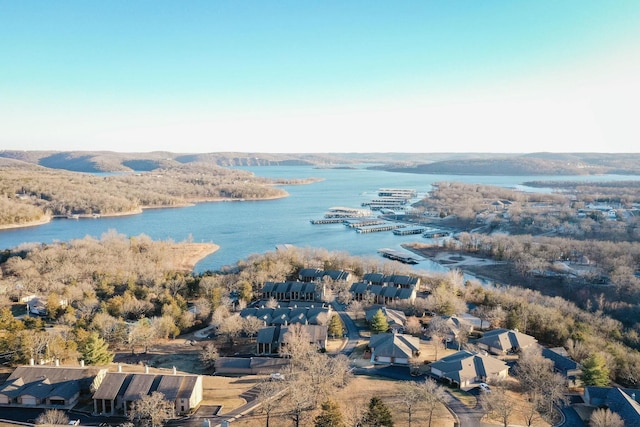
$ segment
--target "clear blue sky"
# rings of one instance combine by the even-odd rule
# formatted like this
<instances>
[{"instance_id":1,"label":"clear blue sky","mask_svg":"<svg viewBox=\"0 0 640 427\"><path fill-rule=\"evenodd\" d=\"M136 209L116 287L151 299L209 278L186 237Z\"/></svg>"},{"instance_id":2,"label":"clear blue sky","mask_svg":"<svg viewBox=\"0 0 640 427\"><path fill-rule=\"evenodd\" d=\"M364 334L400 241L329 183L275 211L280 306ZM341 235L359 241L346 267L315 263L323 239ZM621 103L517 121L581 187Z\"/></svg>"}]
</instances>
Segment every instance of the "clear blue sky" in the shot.
<instances>
[{"instance_id":1,"label":"clear blue sky","mask_svg":"<svg viewBox=\"0 0 640 427\"><path fill-rule=\"evenodd\" d=\"M56 0L0 0L0 149L208 152L223 151L293 152L444 151L505 152L560 151L636 152L640 146L638 126L640 107L640 1L542 0L521 1L439 0L403 1L272 1L210 0L206 1Z\"/></svg>"}]
</instances>

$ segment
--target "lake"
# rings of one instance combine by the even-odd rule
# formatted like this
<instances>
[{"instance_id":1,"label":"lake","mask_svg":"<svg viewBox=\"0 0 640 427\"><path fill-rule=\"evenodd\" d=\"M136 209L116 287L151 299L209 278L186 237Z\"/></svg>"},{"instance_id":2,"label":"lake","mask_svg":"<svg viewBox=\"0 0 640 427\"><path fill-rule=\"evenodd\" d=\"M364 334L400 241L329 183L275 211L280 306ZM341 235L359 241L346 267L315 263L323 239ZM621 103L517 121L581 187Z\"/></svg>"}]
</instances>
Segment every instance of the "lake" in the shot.
<instances>
[{"instance_id":1,"label":"lake","mask_svg":"<svg viewBox=\"0 0 640 427\"><path fill-rule=\"evenodd\" d=\"M533 176L475 176L429 175L389 172L366 169L364 165L353 169L325 169L306 166L239 167L261 176L276 178L320 178L324 181L306 185L282 186L291 195L281 200L203 203L188 207L145 210L143 214L120 217L106 217L94 219L57 219L41 226L0 231L0 249L13 248L25 242L48 243L92 236L98 238L110 229L129 236L144 234L156 240L211 242L221 246L218 251L202 260L195 267L196 272L218 269L254 254L275 250L276 245L284 243L302 247L318 247L333 251L342 251L359 256L379 257L377 251L381 248L401 249L401 243L426 240L419 235L398 236L390 232L359 234L341 224L313 225L309 220L321 218L328 209L335 206L357 207L375 197L379 188L388 187L416 189L421 197L430 190L433 183L443 181L453 181L513 187L523 191L551 191L547 189L535 189L522 186L523 182L535 180L579 180L583 181L622 180L640 180L638 176L607 175L594 177L558 176L547 177ZM415 268L430 270L445 271L444 267L425 259Z\"/></svg>"}]
</instances>

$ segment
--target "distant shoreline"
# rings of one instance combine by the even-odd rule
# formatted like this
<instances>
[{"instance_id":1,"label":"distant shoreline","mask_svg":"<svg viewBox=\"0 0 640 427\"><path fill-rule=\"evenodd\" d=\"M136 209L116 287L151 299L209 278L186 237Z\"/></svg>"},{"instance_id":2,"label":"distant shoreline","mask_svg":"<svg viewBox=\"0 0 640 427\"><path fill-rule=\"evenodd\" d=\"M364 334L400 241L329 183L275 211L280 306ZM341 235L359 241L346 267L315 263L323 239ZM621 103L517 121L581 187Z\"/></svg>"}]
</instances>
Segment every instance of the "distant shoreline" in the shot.
<instances>
[{"instance_id":1,"label":"distant shoreline","mask_svg":"<svg viewBox=\"0 0 640 427\"><path fill-rule=\"evenodd\" d=\"M111 217L128 216L142 214L144 210L155 209L167 209L188 207L201 203L230 202L257 201L266 201L289 197L289 193L283 195L252 199L244 199L216 198L191 200L181 204L173 205L144 206L137 209L125 212L121 212L105 214L77 214L70 218L61 216L46 216L38 220L25 223L15 224L8 224L0 225L0 230L7 230L34 227L47 224L54 219L70 219L74 220L97 219Z\"/></svg>"}]
</instances>

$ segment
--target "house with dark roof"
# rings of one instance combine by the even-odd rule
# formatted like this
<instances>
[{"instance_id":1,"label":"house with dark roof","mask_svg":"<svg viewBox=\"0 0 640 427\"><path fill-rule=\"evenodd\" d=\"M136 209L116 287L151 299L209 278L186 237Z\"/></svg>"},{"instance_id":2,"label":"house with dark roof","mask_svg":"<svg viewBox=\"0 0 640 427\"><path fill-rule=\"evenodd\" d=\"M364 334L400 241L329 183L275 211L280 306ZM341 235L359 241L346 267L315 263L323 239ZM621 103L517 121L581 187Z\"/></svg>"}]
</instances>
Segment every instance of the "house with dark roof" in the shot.
<instances>
[{"instance_id":1,"label":"house with dark roof","mask_svg":"<svg viewBox=\"0 0 640 427\"><path fill-rule=\"evenodd\" d=\"M373 284L365 282L356 282L351 285L350 290L354 300L361 301L364 299L367 294L372 294L375 304L389 304L400 301L405 301L414 302L417 295L417 291L415 287L404 288L399 285L387 284L383 285L379 284Z\"/></svg>"},{"instance_id":2,"label":"house with dark roof","mask_svg":"<svg viewBox=\"0 0 640 427\"><path fill-rule=\"evenodd\" d=\"M619 415L624 422L625 427L635 427L640 426L640 403L637 401L640 400L640 390L634 389L626 389L614 387L604 387L584 386L583 398L586 404L599 408L606 407Z\"/></svg>"},{"instance_id":3,"label":"house with dark roof","mask_svg":"<svg viewBox=\"0 0 640 427\"><path fill-rule=\"evenodd\" d=\"M294 305L287 307L268 308L262 307L252 307L241 310L240 315L242 318L255 317L263 321L265 326L293 324L297 323L304 324L326 324L331 315L332 310L330 306L326 307L320 304L311 304L313 305L301 306Z\"/></svg>"},{"instance_id":4,"label":"house with dark roof","mask_svg":"<svg viewBox=\"0 0 640 427\"><path fill-rule=\"evenodd\" d=\"M478 347L493 354L500 355L517 352L537 344L537 340L533 337L515 330L501 329L496 329L487 332L480 338L474 342L478 345Z\"/></svg>"},{"instance_id":5,"label":"house with dark roof","mask_svg":"<svg viewBox=\"0 0 640 427\"><path fill-rule=\"evenodd\" d=\"M347 281L351 280L351 275L349 272L340 270L323 270L319 269L305 268L306 269L301 269L298 275L298 279L303 282L321 282L326 277L334 281Z\"/></svg>"},{"instance_id":6,"label":"house with dark roof","mask_svg":"<svg viewBox=\"0 0 640 427\"><path fill-rule=\"evenodd\" d=\"M374 306L365 312L365 319L369 324L380 309L388 322L390 329L396 332L403 332L406 324L406 315L402 311L390 309L385 306Z\"/></svg>"},{"instance_id":7,"label":"house with dark roof","mask_svg":"<svg viewBox=\"0 0 640 427\"><path fill-rule=\"evenodd\" d=\"M261 298L267 300L272 298L278 301L322 301L325 289L323 284L290 281L285 282L265 282L261 291Z\"/></svg>"},{"instance_id":8,"label":"house with dark roof","mask_svg":"<svg viewBox=\"0 0 640 427\"><path fill-rule=\"evenodd\" d=\"M420 347L420 339L409 335L391 333L376 334L371 336L369 344L371 351L371 362L375 364L387 364L404 365L408 366L410 359L419 355Z\"/></svg>"},{"instance_id":9,"label":"house with dark roof","mask_svg":"<svg viewBox=\"0 0 640 427\"><path fill-rule=\"evenodd\" d=\"M71 408L76 404L82 395L88 395L98 387L107 373L107 369L102 367L29 365L29 366L18 366L0 387L0 406L54 408Z\"/></svg>"},{"instance_id":10,"label":"house with dark roof","mask_svg":"<svg viewBox=\"0 0 640 427\"><path fill-rule=\"evenodd\" d=\"M565 377L569 386L575 386L579 384L582 371L581 365L570 358L566 350L562 347L552 348L548 348L540 346L542 356L552 361L554 372L559 373Z\"/></svg>"},{"instance_id":11,"label":"house with dark roof","mask_svg":"<svg viewBox=\"0 0 640 427\"><path fill-rule=\"evenodd\" d=\"M267 326L259 330L256 339L256 354L273 354L278 353L283 345L286 345L288 338L288 334L290 330L290 326L283 325ZM327 340L327 325L317 325L303 324L300 326L309 337L309 342L321 349L326 348Z\"/></svg>"},{"instance_id":12,"label":"house with dark roof","mask_svg":"<svg viewBox=\"0 0 640 427\"><path fill-rule=\"evenodd\" d=\"M430 371L433 376L447 381L461 388L473 387L475 383L491 381L492 379L507 378L509 366L504 362L494 357L464 350L462 350L431 363L429 366Z\"/></svg>"},{"instance_id":13,"label":"house with dark roof","mask_svg":"<svg viewBox=\"0 0 640 427\"><path fill-rule=\"evenodd\" d=\"M443 320L448 332L444 338L449 341L454 341L458 342L458 337L462 334L468 335L473 331L474 327L472 323L465 319L461 317L455 316L442 316Z\"/></svg>"},{"instance_id":14,"label":"house with dark roof","mask_svg":"<svg viewBox=\"0 0 640 427\"><path fill-rule=\"evenodd\" d=\"M215 360L215 370L216 374L237 374L252 375L267 374L279 372L283 372L290 364L290 358L260 356L262 357L249 357L245 358L237 357L221 357Z\"/></svg>"},{"instance_id":15,"label":"house with dark roof","mask_svg":"<svg viewBox=\"0 0 640 427\"><path fill-rule=\"evenodd\" d=\"M124 373L120 371L107 374L93 396L95 414L113 415L122 413L126 416L133 402L139 400L143 397L157 391L163 394L166 400L174 402L175 413L181 415L187 414L199 405L203 397L202 375L195 375L177 374L174 368L173 374L161 374L149 373L148 369L143 373Z\"/></svg>"},{"instance_id":16,"label":"house with dark roof","mask_svg":"<svg viewBox=\"0 0 640 427\"><path fill-rule=\"evenodd\" d=\"M420 280L418 277L406 275L386 275L379 273L367 273L363 275L362 282L372 285L388 286L389 285L402 288L417 288L420 284Z\"/></svg>"}]
</instances>

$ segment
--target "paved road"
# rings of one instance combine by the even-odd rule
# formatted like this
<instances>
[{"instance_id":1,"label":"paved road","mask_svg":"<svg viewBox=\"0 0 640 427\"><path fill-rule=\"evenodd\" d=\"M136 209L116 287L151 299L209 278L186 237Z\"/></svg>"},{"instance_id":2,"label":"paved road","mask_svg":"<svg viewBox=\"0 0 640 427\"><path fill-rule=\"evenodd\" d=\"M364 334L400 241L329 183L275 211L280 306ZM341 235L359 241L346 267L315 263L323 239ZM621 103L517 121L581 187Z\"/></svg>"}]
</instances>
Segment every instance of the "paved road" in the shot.
<instances>
[{"instance_id":1,"label":"paved road","mask_svg":"<svg viewBox=\"0 0 640 427\"><path fill-rule=\"evenodd\" d=\"M347 330L347 342L340 353L349 356L354 351L360 338L360 334L356 324L351 318L344 310L341 306L336 303L334 307L342 320L344 325Z\"/></svg>"}]
</instances>

